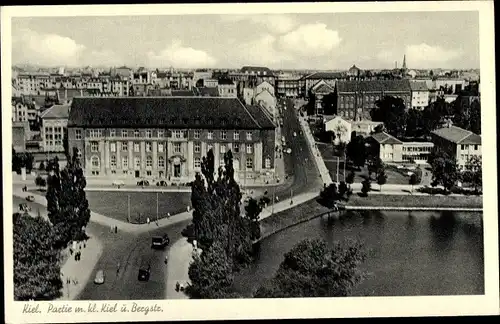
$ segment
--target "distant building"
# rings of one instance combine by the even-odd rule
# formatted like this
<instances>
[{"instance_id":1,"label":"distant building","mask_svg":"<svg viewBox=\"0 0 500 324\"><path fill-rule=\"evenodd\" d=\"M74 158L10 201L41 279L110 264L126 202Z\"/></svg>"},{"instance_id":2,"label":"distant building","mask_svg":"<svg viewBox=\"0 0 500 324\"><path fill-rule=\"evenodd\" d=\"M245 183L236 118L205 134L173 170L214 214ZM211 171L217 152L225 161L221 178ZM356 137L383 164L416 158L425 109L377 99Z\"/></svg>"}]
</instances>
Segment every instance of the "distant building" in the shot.
<instances>
[{"instance_id":1,"label":"distant building","mask_svg":"<svg viewBox=\"0 0 500 324\"><path fill-rule=\"evenodd\" d=\"M432 139L436 149L439 149L447 153L456 158L457 163L461 166L464 167L471 157L476 156L482 156L481 143L481 136L456 126L449 125L448 127L444 127L436 130L431 133Z\"/></svg>"},{"instance_id":2,"label":"distant building","mask_svg":"<svg viewBox=\"0 0 500 324\"><path fill-rule=\"evenodd\" d=\"M20 122L13 122L12 125L12 143L14 150L18 153L22 153L26 151L26 143L29 130L29 126L28 122L24 121Z\"/></svg>"},{"instance_id":3,"label":"distant building","mask_svg":"<svg viewBox=\"0 0 500 324\"><path fill-rule=\"evenodd\" d=\"M270 92L268 88L263 88L265 89L260 92L255 94L253 98L253 103L259 105L265 109L272 118L273 122L277 116L277 109L276 111L277 102L276 97Z\"/></svg>"},{"instance_id":4,"label":"distant building","mask_svg":"<svg viewBox=\"0 0 500 324\"><path fill-rule=\"evenodd\" d=\"M300 95L304 98L309 98L311 88L317 84L322 81L335 88L336 81L341 80L346 80L348 77L344 73L338 72L316 72L311 74L310 74L301 78L300 83L301 81L300 87L301 85L302 90Z\"/></svg>"},{"instance_id":5,"label":"distant building","mask_svg":"<svg viewBox=\"0 0 500 324\"><path fill-rule=\"evenodd\" d=\"M368 143L370 144L371 148L376 155L379 156L382 161L388 163L410 163L423 164L427 163L429 157L434 147L434 144L430 142L403 142L391 135L384 132L380 132L371 135L368 139Z\"/></svg>"},{"instance_id":6,"label":"distant building","mask_svg":"<svg viewBox=\"0 0 500 324\"><path fill-rule=\"evenodd\" d=\"M126 98L74 98L70 111L68 126L68 137L69 149L76 147L78 156L81 160L86 176L128 179L165 179L170 182L184 182L192 181L196 173L201 171L201 160L211 148L214 154L216 169L224 164L223 155L227 150L232 150L235 178L239 181L246 179L262 179L274 175L275 139L275 126L262 110L254 106L248 108L237 99L230 98L178 97L131 97Z\"/></svg>"},{"instance_id":7,"label":"distant building","mask_svg":"<svg viewBox=\"0 0 500 324\"><path fill-rule=\"evenodd\" d=\"M64 147L63 143L65 134L66 134L70 107L69 105L54 105L41 114L42 124L41 131L42 147L45 152L64 152Z\"/></svg>"},{"instance_id":8,"label":"distant building","mask_svg":"<svg viewBox=\"0 0 500 324\"><path fill-rule=\"evenodd\" d=\"M296 75L284 74L280 74L276 76L276 96L279 97L295 98L299 96L300 90L299 81L300 77Z\"/></svg>"},{"instance_id":9,"label":"distant building","mask_svg":"<svg viewBox=\"0 0 500 324\"><path fill-rule=\"evenodd\" d=\"M369 120L350 120L351 126L351 131L356 132L356 135L360 135L364 137L370 136L375 130L378 126L383 126L383 122L377 122Z\"/></svg>"},{"instance_id":10,"label":"distant building","mask_svg":"<svg viewBox=\"0 0 500 324\"><path fill-rule=\"evenodd\" d=\"M202 87L211 88L216 88L218 86L219 82L217 79L205 79L204 78Z\"/></svg>"},{"instance_id":11,"label":"distant building","mask_svg":"<svg viewBox=\"0 0 500 324\"><path fill-rule=\"evenodd\" d=\"M236 98L237 96L237 89L235 84L232 80L228 79L219 79L218 82L217 88L219 92L219 97L223 97Z\"/></svg>"},{"instance_id":12,"label":"distant building","mask_svg":"<svg viewBox=\"0 0 500 324\"><path fill-rule=\"evenodd\" d=\"M339 116L335 117L325 121L325 130L333 132L335 134L334 145L338 145L341 143L349 143L351 139L352 126L350 122L345 120Z\"/></svg>"},{"instance_id":13,"label":"distant building","mask_svg":"<svg viewBox=\"0 0 500 324\"><path fill-rule=\"evenodd\" d=\"M275 84L275 82L276 78L274 74L270 69L266 67L250 66L245 66L241 68L240 72L247 77L247 80L255 80L256 84L266 81L273 85Z\"/></svg>"},{"instance_id":14,"label":"distant building","mask_svg":"<svg viewBox=\"0 0 500 324\"><path fill-rule=\"evenodd\" d=\"M390 96L403 99L404 104L407 110L411 108L411 88L408 80L372 80L368 81L336 81L335 94L337 114L342 117L355 120L371 119L370 111L376 107L376 102L386 96Z\"/></svg>"},{"instance_id":15,"label":"distant building","mask_svg":"<svg viewBox=\"0 0 500 324\"><path fill-rule=\"evenodd\" d=\"M429 105L429 90L425 82L410 82L411 91L412 93L411 108L413 109L422 110Z\"/></svg>"},{"instance_id":16,"label":"distant building","mask_svg":"<svg viewBox=\"0 0 500 324\"><path fill-rule=\"evenodd\" d=\"M350 77L358 77L360 76L362 71L355 65L354 65L348 70L347 75Z\"/></svg>"},{"instance_id":17,"label":"distant building","mask_svg":"<svg viewBox=\"0 0 500 324\"><path fill-rule=\"evenodd\" d=\"M307 111L314 114L312 115L322 115L329 112L324 112L324 101L323 99L327 96L331 94L333 95L334 87L331 86L323 80L321 80L315 85L311 88L310 92L311 94L309 104L313 106L311 110Z\"/></svg>"}]
</instances>

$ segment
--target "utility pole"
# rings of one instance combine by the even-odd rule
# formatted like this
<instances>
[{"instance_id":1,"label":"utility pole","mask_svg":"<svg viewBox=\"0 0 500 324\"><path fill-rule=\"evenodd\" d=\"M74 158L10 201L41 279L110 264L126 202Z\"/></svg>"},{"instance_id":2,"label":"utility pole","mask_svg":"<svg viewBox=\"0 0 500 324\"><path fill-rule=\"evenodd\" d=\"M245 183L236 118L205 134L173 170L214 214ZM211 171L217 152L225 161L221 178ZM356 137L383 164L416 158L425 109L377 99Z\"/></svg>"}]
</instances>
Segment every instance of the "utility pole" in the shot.
<instances>
[{"instance_id":1,"label":"utility pole","mask_svg":"<svg viewBox=\"0 0 500 324\"><path fill-rule=\"evenodd\" d=\"M343 173L344 183L346 179L346 153L344 149L344 154L343 169Z\"/></svg>"},{"instance_id":2,"label":"utility pole","mask_svg":"<svg viewBox=\"0 0 500 324\"><path fill-rule=\"evenodd\" d=\"M128 207L128 221L131 222L130 215L130 194L128 194L128 205L127 203Z\"/></svg>"},{"instance_id":3,"label":"utility pole","mask_svg":"<svg viewBox=\"0 0 500 324\"><path fill-rule=\"evenodd\" d=\"M336 178L336 182L339 183L339 166L340 168L339 163L339 156L337 156L337 163Z\"/></svg>"},{"instance_id":4,"label":"utility pole","mask_svg":"<svg viewBox=\"0 0 500 324\"><path fill-rule=\"evenodd\" d=\"M156 221L158 221L159 213L158 197L159 193L157 191L156 200Z\"/></svg>"}]
</instances>

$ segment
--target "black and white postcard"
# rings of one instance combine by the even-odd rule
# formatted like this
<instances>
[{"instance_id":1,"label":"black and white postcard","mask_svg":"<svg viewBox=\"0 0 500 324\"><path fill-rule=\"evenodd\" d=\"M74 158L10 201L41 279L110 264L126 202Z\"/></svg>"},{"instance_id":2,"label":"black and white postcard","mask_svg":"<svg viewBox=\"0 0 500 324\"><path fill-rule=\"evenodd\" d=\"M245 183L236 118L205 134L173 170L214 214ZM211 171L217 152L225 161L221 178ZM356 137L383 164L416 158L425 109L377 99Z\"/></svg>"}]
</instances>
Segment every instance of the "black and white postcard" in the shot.
<instances>
[{"instance_id":1,"label":"black and white postcard","mask_svg":"<svg viewBox=\"0 0 500 324\"><path fill-rule=\"evenodd\" d=\"M407 2L47 6L1 7L4 249L6 323L54 323L116 321L371 317L499 314L499 291L494 30L492 1Z\"/></svg>"}]
</instances>

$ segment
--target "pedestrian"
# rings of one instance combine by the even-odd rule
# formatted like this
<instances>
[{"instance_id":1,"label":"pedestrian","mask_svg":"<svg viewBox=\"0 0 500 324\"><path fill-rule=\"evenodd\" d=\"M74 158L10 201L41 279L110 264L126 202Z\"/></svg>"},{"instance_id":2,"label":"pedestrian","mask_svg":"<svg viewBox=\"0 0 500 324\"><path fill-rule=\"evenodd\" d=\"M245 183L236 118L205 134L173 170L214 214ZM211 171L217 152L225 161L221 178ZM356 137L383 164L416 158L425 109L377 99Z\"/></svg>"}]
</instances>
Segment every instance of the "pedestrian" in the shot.
<instances>
[{"instance_id":1,"label":"pedestrian","mask_svg":"<svg viewBox=\"0 0 500 324\"><path fill-rule=\"evenodd\" d=\"M279 201L279 197L277 196L275 198L277 203Z\"/></svg>"},{"instance_id":2,"label":"pedestrian","mask_svg":"<svg viewBox=\"0 0 500 324\"><path fill-rule=\"evenodd\" d=\"M118 230L116 225L115 228L115 233L117 233L117 229Z\"/></svg>"},{"instance_id":3,"label":"pedestrian","mask_svg":"<svg viewBox=\"0 0 500 324\"><path fill-rule=\"evenodd\" d=\"M168 219L171 215L168 211L167 216Z\"/></svg>"},{"instance_id":4,"label":"pedestrian","mask_svg":"<svg viewBox=\"0 0 500 324\"><path fill-rule=\"evenodd\" d=\"M70 255L73 255L73 249L71 248L69 248Z\"/></svg>"},{"instance_id":5,"label":"pedestrian","mask_svg":"<svg viewBox=\"0 0 500 324\"><path fill-rule=\"evenodd\" d=\"M190 210L190 206L188 204L187 208L187 212L191 211Z\"/></svg>"},{"instance_id":6,"label":"pedestrian","mask_svg":"<svg viewBox=\"0 0 500 324\"><path fill-rule=\"evenodd\" d=\"M148 216L147 221L148 226L150 223L150 218Z\"/></svg>"},{"instance_id":7,"label":"pedestrian","mask_svg":"<svg viewBox=\"0 0 500 324\"><path fill-rule=\"evenodd\" d=\"M180 288L180 283L178 282L176 282L175 288L176 292L179 292Z\"/></svg>"},{"instance_id":8,"label":"pedestrian","mask_svg":"<svg viewBox=\"0 0 500 324\"><path fill-rule=\"evenodd\" d=\"M116 272L118 276L120 268L120 264L118 261L117 267L117 271Z\"/></svg>"}]
</instances>

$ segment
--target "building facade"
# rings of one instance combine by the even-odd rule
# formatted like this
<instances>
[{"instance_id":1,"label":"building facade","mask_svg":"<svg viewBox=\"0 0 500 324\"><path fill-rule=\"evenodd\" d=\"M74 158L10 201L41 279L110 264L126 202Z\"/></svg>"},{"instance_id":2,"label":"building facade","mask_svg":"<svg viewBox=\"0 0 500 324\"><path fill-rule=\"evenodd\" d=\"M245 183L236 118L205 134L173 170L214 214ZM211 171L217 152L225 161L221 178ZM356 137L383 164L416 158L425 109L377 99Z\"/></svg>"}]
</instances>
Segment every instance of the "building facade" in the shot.
<instances>
[{"instance_id":1,"label":"building facade","mask_svg":"<svg viewBox=\"0 0 500 324\"><path fill-rule=\"evenodd\" d=\"M337 81L335 88L335 97L337 113L341 117L354 120L371 119L370 111L376 107L376 102L386 96L390 96L403 99L404 104L407 110L411 108L411 89L409 80L371 80L369 81Z\"/></svg>"},{"instance_id":2,"label":"building facade","mask_svg":"<svg viewBox=\"0 0 500 324\"><path fill-rule=\"evenodd\" d=\"M335 135L334 144L338 146L341 142L346 144L350 142L351 138L352 127L350 122L345 120L341 116L337 116L332 119L325 121L325 130L333 132Z\"/></svg>"},{"instance_id":3,"label":"building facade","mask_svg":"<svg viewBox=\"0 0 500 324\"><path fill-rule=\"evenodd\" d=\"M216 169L224 164L223 155L229 150L233 151L235 175L236 179L256 179L274 173L275 143L275 126L266 115L255 107L246 107L238 99L230 98L196 97L146 97L142 98L76 98L71 106L68 128L68 148L76 147L87 176L127 179L164 179L171 182L187 182L193 180L196 173L201 171L201 160L209 150L213 150Z\"/></svg>"},{"instance_id":4,"label":"building facade","mask_svg":"<svg viewBox=\"0 0 500 324\"><path fill-rule=\"evenodd\" d=\"M275 86L276 90L276 96L279 97L295 98L299 96L300 90L299 82L300 76L288 74L280 74L276 76Z\"/></svg>"},{"instance_id":5,"label":"building facade","mask_svg":"<svg viewBox=\"0 0 500 324\"><path fill-rule=\"evenodd\" d=\"M412 92L411 107L413 109L422 110L429 105L430 98L429 95L429 90L425 82L410 82L411 92Z\"/></svg>"},{"instance_id":6,"label":"building facade","mask_svg":"<svg viewBox=\"0 0 500 324\"><path fill-rule=\"evenodd\" d=\"M482 157L481 136L461 128L450 125L449 126L438 129L431 133L433 143L435 144L435 148L445 152L456 158L456 160L459 166L464 167L473 156Z\"/></svg>"},{"instance_id":7,"label":"building facade","mask_svg":"<svg viewBox=\"0 0 500 324\"><path fill-rule=\"evenodd\" d=\"M42 147L43 151L48 152L63 152L65 151L63 142L67 129L70 105L54 105L41 114L42 126L40 130L41 131Z\"/></svg>"}]
</instances>

